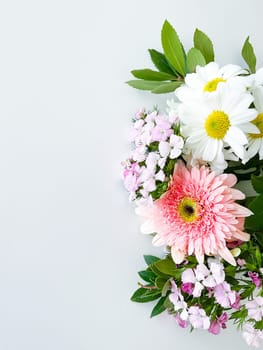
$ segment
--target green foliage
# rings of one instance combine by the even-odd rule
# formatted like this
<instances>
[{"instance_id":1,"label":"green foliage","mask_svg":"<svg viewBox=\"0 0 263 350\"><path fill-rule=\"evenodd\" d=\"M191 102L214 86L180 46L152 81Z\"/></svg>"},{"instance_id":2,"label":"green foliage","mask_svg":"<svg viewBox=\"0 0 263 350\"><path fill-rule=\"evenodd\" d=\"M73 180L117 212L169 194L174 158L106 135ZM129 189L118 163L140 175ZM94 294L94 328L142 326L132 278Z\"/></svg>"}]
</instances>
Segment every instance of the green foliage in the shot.
<instances>
[{"instance_id":1,"label":"green foliage","mask_svg":"<svg viewBox=\"0 0 263 350\"><path fill-rule=\"evenodd\" d=\"M165 303L165 302L167 298L165 297L161 297L157 303L152 310L150 317L151 317L151 318L160 314L166 310Z\"/></svg>"},{"instance_id":2,"label":"green foliage","mask_svg":"<svg viewBox=\"0 0 263 350\"><path fill-rule=\"evenodd\" d=\"M258 195L253 201L250 202L249 207L249 209L255 214L246 218L245 225L246 229L247 229L251 232L259 232L263 231L263 219L262 221L263 215L263 194Z\"/></svg>"},{"instance_id":3,"label":"green foliage","mask_svg":"<svg viewBox=\"0 0 263 350\"><path fill-rule=\"evenodd\" d=\"M174 91L179 87L182 85L182 81L175 81L171 82L167 82L163 83L155 88L153 90L152 88L152 93L159 94L165 93L169 93Z\"/></svg>"},{"instance_id":4,"label":"green foliage","mask_svg":"<svg viewBox=\"0 0 263 350\"><path fill-rule=\"evenodd\" d=\"M134 294L132 295L131 300L135 302L143 303L153 301L157 299L161 296L161 292L157 289L151 289L151 286L144 286L146 287L142 287L136 290Z\"/></svg>"},{"instance_id":5,"label":"green foliage","mask_svg":"<svg viewBox=\"0 0 263 350\"><path fill-rule=\"evenodd\" d=\"M244 43L242 50L242 56L247 64L249 68L251 73L255 73L256 69L256 58L253 47L249 41L249 37L248 36Z\"/></svg>"},{"instance_id":6,"label":"green foliage","mask_svg":"<svg viewBox=\"0 0 263 350\"><path fill-rule=\"evenodd\" d=\"M161 35L162 44L164 52L165 55L173 70L177 72L183 77L185 76L186 72L186 68L184 51L181 43L177 33L170 23L166 20L163 25Z\"/></svg>"},{"instance_id":7,"label":"green foliage","mask_svg":"<svg viewBox=\"0 0 263 350\"><path fill-rule=\"evenodd\" d=\"M176 72L173 71L170 66L169 63L164 54L158 51L153 49L149 49L148 51L149 51L151 59L156 68L161 72L163 72L167 73L171 75L177 75Z\"/></svg>"},{"instance_id":8,"label":"green foliage","mask_svg":"<svg viewBox=\"0 0 263 350\"><path fill-rule=\"evenodd\" d=\"M144 271L139 271L138 274L143 280L149 283L154 283L156 276L157 275L150 270L146 270Z\"/></svg>"},{"instance_id":9,"label":"green foliage","mask_svg":"<svg viewBox=\"0 0 263 350\"><path fill-rule=\"evenodd\" d=\"M151 81L159 81L174 80L175 78L175 76L164 72L160 72L154 71L150 69L142 69L138 70L135 70L131 71L132 75L137 78Z\"/></svg>"},{"instance_id":10,"label":"green foliage","mask_svg":"<svg viewBox=\"0 0 263 350\"><path fill-rule=\"evenodd\" d=\"M160 81L144 80L131 80L126 82L128 83L127 84L132 87L141 90L150 90L150 91L157 87L161 85L161 83Z\"/></svg>"},{"instance_id":11,"label":"green foliage","mask_svg":"<svg viewBox=\"0 0 263 350\"><path fill-rule=\"evenodd\" d=\"M263 176L258 176L252 175L251 178L251 180L253 187L257 193L263 193Z\"/></svg>"},{"instance_id":12,"label":"green foliage","mask_svg":"<svg viewBox=\"0 0 263 350\"><path fill-rule=\"evenodd\" d=\"M262 320L255 322L254 328L259 330L263 330L263 320Z\"/></svg>"},{"instance_id":13,"label":"green foliage","mask_svg":"<svg viewBox=\"0 0 263 350\"><path fill-rule=\"evenodd\" d=\"M149 255L145 255L143 256L145 261L148 266L151 265L156 262L160 260L161 259L155 256Z\"/></svg>"},{"instance_id":14,"label":"green foliage","mask_svg":"<svg viewBox=\"0 0 263 350\"><path fill-rule=\"evenodd\" d=\"M191 72L195 72L196 68L197 65L202 66L206 65L206 61L200 50L199 50L195 48L191 48L188 53L187 56L187 63L188 71Z\"/></svg>"},{"instance_id":15,"label":"green foliage","mask_svg":"<svg viewBox=\"0 0 263 350\"><path fill-rule=\"evenodd\" d=\"M212 42L208 36L203 32L198 29L196 29L194 35L194 47L200 51L204 58L207 64L208 63L214 61L214 51Z\"/></svg>"}]
</instances>

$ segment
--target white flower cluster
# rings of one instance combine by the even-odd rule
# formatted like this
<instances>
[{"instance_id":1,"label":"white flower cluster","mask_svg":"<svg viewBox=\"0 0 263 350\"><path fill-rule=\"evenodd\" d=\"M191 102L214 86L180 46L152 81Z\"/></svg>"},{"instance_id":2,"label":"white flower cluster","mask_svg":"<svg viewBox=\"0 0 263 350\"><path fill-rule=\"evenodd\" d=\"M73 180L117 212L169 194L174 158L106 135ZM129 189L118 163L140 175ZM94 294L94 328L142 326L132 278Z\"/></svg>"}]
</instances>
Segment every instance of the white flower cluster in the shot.
<instances>
[{"instance_id":1,"label":"white flower cluster","mask_svg":"<svg viewBox=\"0 0 263 350\"><path fill-rule=\"evenodd\" d=\"M198 160L206 162L218 173L222 172L227 166L227 160L241 160L244 164L258 153L261 160L263 156L263 68L259 69L256 74L248 75L239 66L227 65L221 68L213 61L203 67L198 66L195 73L187 74L185 78L185 84L174 92L179 102L168 101L169 111L179 116L181 127L181 132L186 141L184 151L186 157L194 162Z\"/></svg>"}]
</instances>

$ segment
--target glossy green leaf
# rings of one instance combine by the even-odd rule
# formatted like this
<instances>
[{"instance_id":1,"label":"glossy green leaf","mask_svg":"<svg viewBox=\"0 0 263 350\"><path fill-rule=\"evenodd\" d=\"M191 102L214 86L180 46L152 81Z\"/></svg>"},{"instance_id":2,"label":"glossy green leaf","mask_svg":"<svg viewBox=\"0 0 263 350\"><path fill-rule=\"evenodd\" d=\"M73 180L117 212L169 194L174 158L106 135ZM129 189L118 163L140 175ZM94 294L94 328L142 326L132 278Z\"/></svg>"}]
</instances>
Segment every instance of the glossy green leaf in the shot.
<instances>
[{"instance_id":1,"label":"glossy green leaf","mask_svg":"<svg viewBox=\"0 0 263 350\"><path fill-rule=\"evenodd\" d=\"M263 193L263 176L258 176L252 175L251 178L251 180L253 187L257 193Z\"/></svg>"},{"instance_id":2,"label":"glossy green leaf","mask_svg":"<svg viewBox=\"0 0 263 350\"><path fill-rule=\"evenodd\" d=\"M208 36L203 32L198 29L196 29L194 35L194 47L200 51L205 59L207 64L208 63L214 61L214 51L212 42Z\"/></svg>"},{"instance_id":3,"label":"glossy green leaf","mask_svg":"<svg viewBox=\"0 0 263 350\"><path fill-rule=\"evenodd\" d=\"M174 80L176 77L173 75L166 73L162 72L154 71L150 69L143 69L139 70L135 70L131 71L131 72L135 78L153 81L161 81Z\"/></svg>"},{"instance_id":4,"label":"glossy green leaf","mask_svg":"<svg viewBox=\"0 0 263 350\"><path fill-rule=\"evenodd\" d=\"M161 83L160 81L138 80L131 80L127 82L128 85L134 88L141 90L152 90L162 84Z\"/></svg>"},{"instance_id":5,"label":"glossy green leaf","mask_svg":"<svg viewBox=\"0 0 263 350\"><path fill-rule=\"evenodd\" d=\"M138 275L145 281L150 283L154 283L154 281L156 277L156 276L152 271L146 270L144 271L142 271L138 272Z\"/></svg>"},{"instance_id":6,"label":"glossy green leaf","mask_svg":"<svg viewBox=\"0 0 263 350\"><path fill-rule=\"evenodd\" d=\"M166 298L167 297L161 297L160 299L154 307L151 313L151 316L149 317L153 317L158 315L165 311L166 309L164 305Z\"/></svg>"},{"instance_id":7,"label":"glossy green leaf","mask_svg":"<svg viewBox=\"0 0 263 350\"><path fill-rule=\"evenodd\" d=\"M148 266L160 260L161 260L161 259L155 256L151 255L145 255L143 256L145 261Z\"/></svg>"},{"instance_id":8,"label":"glossy green leaf","mask_svg":"<svg viewBox=\"0 0 263 350\"><path fill-rule=\"evenodd\" d=\"M255 73L256 69L256 58L253 47L249 41L249 37L248 36L244 43L242 50L242 56L247 64L251 72L251 73Z\"/></svg>"},{"instance_id":9,"label":"glossy green leaf","mask_svg":"<svg viewBox=\"0 0 263 350\"><path fill-rule=\"evenodd\" d=\"M158 94L165 93L169 93L174 91L183 84L181 83L183 82L173 81L175 82L171 82L163 83L157 87L152 90L152 93Z\"/></svg>"},{"instance_id":10,"label":"glossy green leaf","mask_svg":"<svg viewBox=\"0 0 263 350\"><path fill-rule=\"evenodd\" d=\"M191 72L195 72L196 68L197 65L202 66L206 65L206 61L200 50L199 50L195 48L191 48L188 53L187 56L187 63L188 71Z\"/></svg>"},{"instance_id":11,"label":"glossy green leaf","mask_svg":"<svg viewBox=\"0 0 263 350\"><path fill-rule=\"evenodd\" d=\"M142 303L147 302L149 302L158 299L161 295L160 291L155 289L154 289L141 288L137 289L133 295L132 294L131 301Z\"/></svg>"},{"instance_id":12,"label":"glossy green leaf","mask_svg":"<svg viewBox=\"0 0 263 350\"><path fill-rule=\"evenodd\" d=\"M166 275L174 277L178 279L181 276L182 270L177 268L175 264L172 259L166 258L168 259L161 260L155 263L154 266L157 270Z\"/></svg>"},{"instance_id":13,"label":"glossy green leaf","mask_svg":"<svg viewBox=\"0 0 263 350\"><path fill-rule=\"evenodd\" d=\"M170 23L166 20L164 23L162 30L161 36L164 53L169 62L172 66L181 76L185 76L186 71L185 62L185 57L183 48L178 36L175 30Z\"/></svg>"},{"instance_id":14,"label":"glossy green leaf","mask_svg":"<svg viewBox=\"0 0 263 350\"><path fill-rule=\"evenodd\" d=\"M152 61L155 66L160 72L164 72L169 74L174 75L175 73L171 68L164 54L158 51L153 49L149 49L148 51L149 51L151 58Z\"/></svg>"}]
</instances>

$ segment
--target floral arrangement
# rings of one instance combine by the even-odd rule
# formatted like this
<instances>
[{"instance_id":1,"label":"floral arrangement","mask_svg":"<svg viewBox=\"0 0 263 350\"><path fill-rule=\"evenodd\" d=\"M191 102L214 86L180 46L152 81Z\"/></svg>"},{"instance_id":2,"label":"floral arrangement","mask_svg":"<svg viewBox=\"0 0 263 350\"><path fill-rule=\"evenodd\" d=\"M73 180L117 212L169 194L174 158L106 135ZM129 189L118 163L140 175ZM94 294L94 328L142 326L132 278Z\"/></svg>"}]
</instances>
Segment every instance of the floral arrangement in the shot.
<instances>
[{"instance_id":1,"label":"floral arrangement","mask_svg":"<svg viewBox=\"0 0 263 350\"><path fill-rule=\"evenodd\" d=\"M153 235L152 245L165 247L164 257L144 256L147 267L138 274L142 280L130 300L136 302L155 302L151 318L167 310L181 328L202 329L216 335L231 321L242 331L243 336L249 345L258 347L263 337L263 291L262 287L263 271L263 178L262 174L263 158L263 68L256 70L256 57L248 36L243 46L242 55L248 67L229 64L221 67L215 62L213 44L206 34L196 28L194 35L194 46L186 53L177 33L169 22L165 21L161 34L163 53L153 49L149 50L151 59L157 70L145 69L135 70L131 72L136 79L127 82L132 87L157 93L175 92L175 99L168 100L166 112L161 112L156 106L151 112L141 108L134 116L131 134L132 149L130 157L123 163L124 186L128 190L130 200L136 202L136 213L143 217L142 233ZM244 180L249 190L250 195L244 193Z\"/></svg>"}]
</instances>

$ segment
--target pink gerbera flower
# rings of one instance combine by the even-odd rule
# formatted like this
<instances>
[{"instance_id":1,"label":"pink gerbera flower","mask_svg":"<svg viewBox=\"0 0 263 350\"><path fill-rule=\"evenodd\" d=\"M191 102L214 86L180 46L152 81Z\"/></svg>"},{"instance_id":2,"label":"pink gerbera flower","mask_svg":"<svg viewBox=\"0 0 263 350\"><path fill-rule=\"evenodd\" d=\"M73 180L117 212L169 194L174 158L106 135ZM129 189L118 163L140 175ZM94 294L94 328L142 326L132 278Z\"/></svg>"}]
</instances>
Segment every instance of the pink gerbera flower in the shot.
<instances>
[{"instance_id":1,"label":"pink gerbera flower","mask_svg":"<svg viewBox=\"0 0 263 350\"><path fill-rule=\"evenodd\" d=\"M206 167L194 167L188 170L182 161L178 161L175 167L174 174L167 192L159 199L154 202L152 206L137 208L137 213L147 218L147 220L142 226L142 232L147 234L156 233L152 243L157 246L166 245L171 247L171 252L173 260L178 264L182 262L186 256L194 254L200 264L204 262L204 255L219 255L231 264L236 265L235 259L228 249L226 243L235 240L240 240L245 241L249 240L249 234L242 232L244 224L244 217L251 215L251 211L235 202L235 200L240 200L245 198L244 194L239 190L231 188L237 180L234 174L226 174L216 175Z\"/></svg>"}]
</instances>

